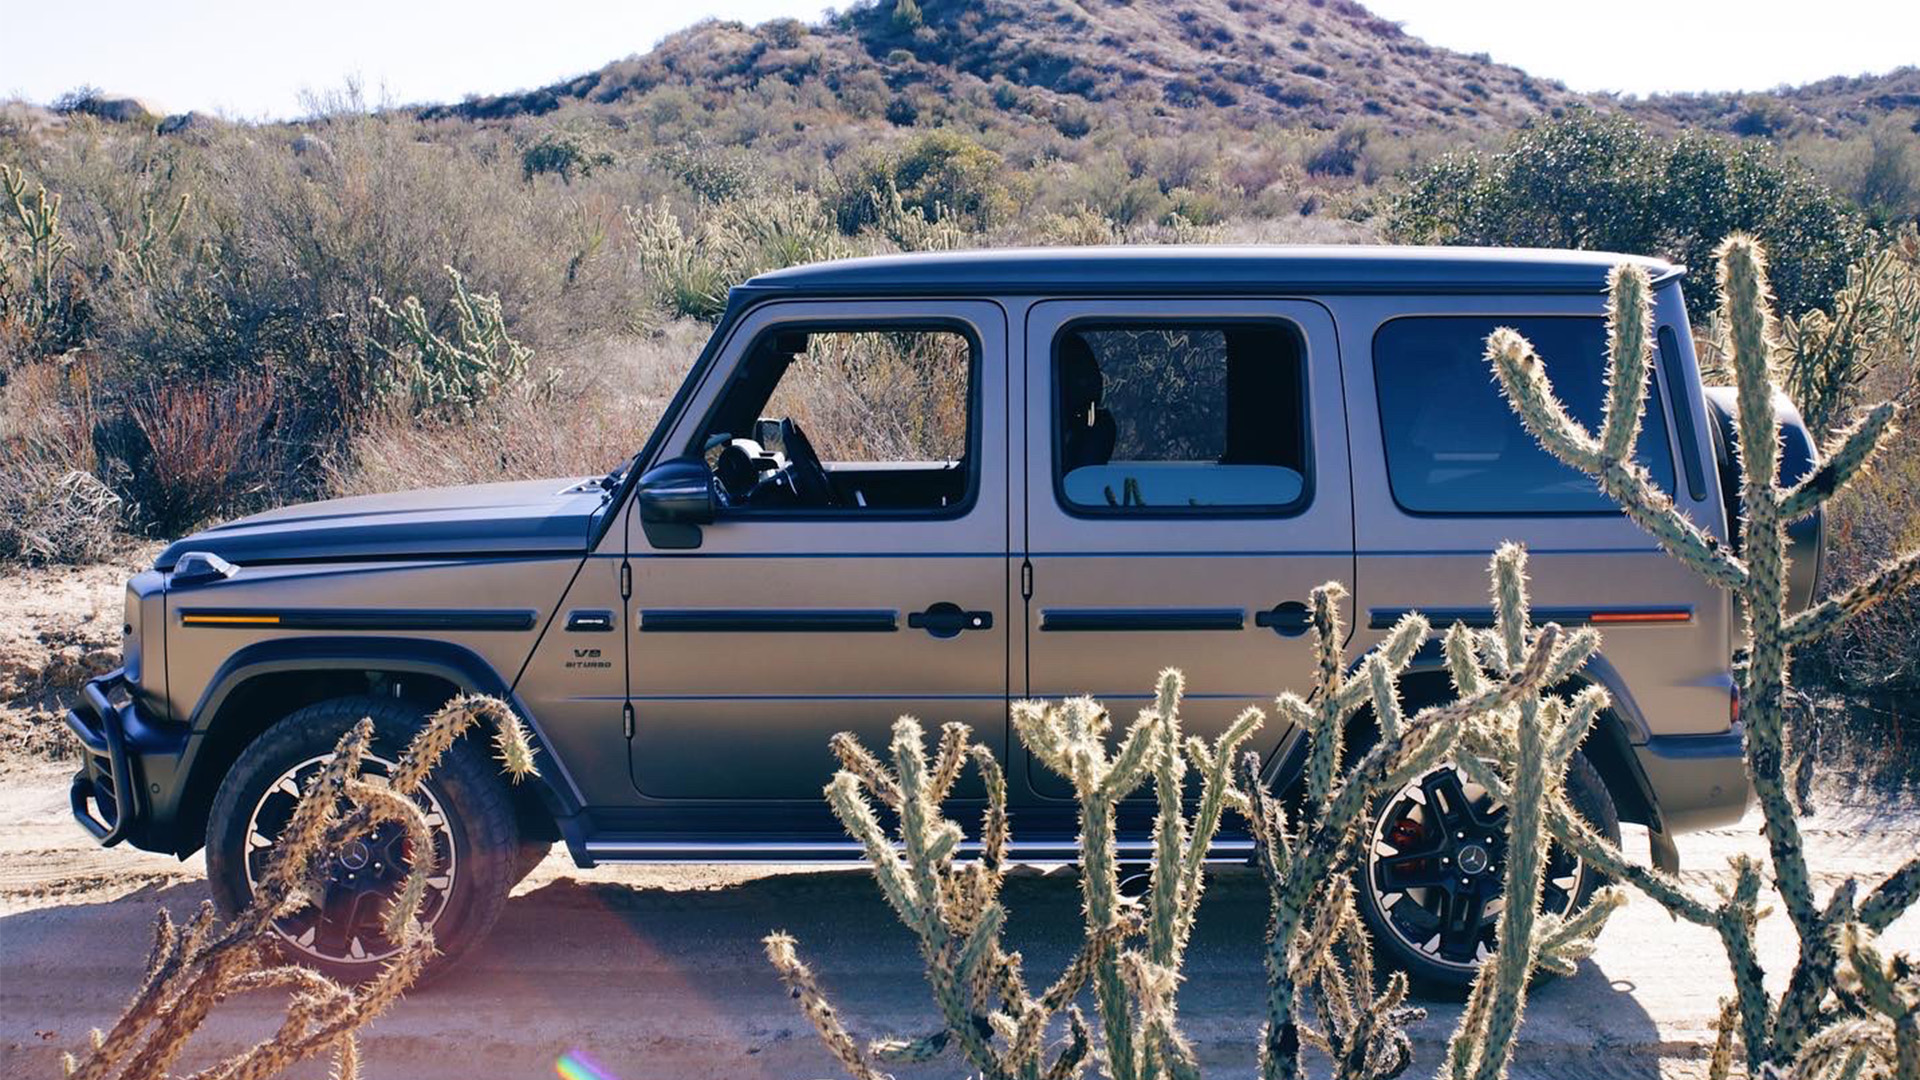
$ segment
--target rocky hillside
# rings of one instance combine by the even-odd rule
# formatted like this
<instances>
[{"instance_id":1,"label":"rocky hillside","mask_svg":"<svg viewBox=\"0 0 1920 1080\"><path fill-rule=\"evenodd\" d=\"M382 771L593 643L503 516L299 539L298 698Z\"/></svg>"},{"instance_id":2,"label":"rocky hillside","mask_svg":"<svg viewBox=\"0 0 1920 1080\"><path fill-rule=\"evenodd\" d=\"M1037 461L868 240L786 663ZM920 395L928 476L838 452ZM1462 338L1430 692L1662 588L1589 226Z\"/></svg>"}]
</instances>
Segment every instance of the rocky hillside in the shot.
<instances>
[{"instance_id":1,"label":"rocky hillside","mask_svg":"<svg viewBox=\"0 0 1920 1080\"><path fill-rule=\"evenodd\" d=\"M877 107L898 119L970 101L997 107L996 124L1044 123L1068 129L1097 115L1103 124L1120 117L1153 130L1264 124L1326 128L1364 117L1389 132L1508 128L1545 111L1583 101L1555 82L1537 79L1516 68L1432 47L1350 0L1180 0L1171 4L1121 0L887 0L879 0L814 26L783 19L756 27L709 21L672 35L651 51L555 86L423 110L428 117L500 118L549 112L574 102L612 107L663 86L682 86L695 93L739 93L770 83L821 88L820 108L860 115Z\"/></svg>"},{"instance_id":2,"label":"rocky hillside","mask_svg":"<svg viewBox=\"0 0 1920 1080\"><path fill-rule=\"evenodd\" d=\"M552 86L421 109L423 117L489 120L541 115L572 107L615 113L653 90L677 87L698 97L801 89L813 122L886 118L900 125L959 118L982 127L1052 126L1072 135L1096 122L1155 132L1271 125L1325 129L1359 121L1387 134L1506 131L1534 117L1578 105L1625 109L1653 123L1773 136L1806 131L1843 135L1896 113L1920 111L1920 67L1880 76L1844 77L1764 93L1663 95L1641 101L1580 94L1511 66L1429 45L1353 0L913 0L870 0L817 25L782 19L755 26L710 20L669 36L651 51Z\"/></svg>"}]
</instances>

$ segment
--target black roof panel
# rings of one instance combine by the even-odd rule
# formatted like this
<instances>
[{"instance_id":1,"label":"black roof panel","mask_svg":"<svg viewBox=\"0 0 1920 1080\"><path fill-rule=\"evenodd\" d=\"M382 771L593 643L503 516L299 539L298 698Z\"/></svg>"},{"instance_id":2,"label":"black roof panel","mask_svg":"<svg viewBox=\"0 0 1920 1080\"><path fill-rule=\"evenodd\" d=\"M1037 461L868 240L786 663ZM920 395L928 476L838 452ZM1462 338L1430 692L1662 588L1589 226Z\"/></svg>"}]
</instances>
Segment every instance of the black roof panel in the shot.
<instances>
[{"instance_id":1,"label":"black roof panel","mask_svg":"<svg viewBox=\"0 0 1920 1080\"><path fill-rule=\"evenodd\" d=\"M793 294L1041 294L1155 292L1208 293L1291 293L1512 292L1603 293L1609 268L1624 261L1645 266L1656 282L1679 275L1683 268L1658 259L1598 252L1512 248L1274 245L1229 247L1191 246L1131 246L981 250L877 256L823 262L764 273L740 286L741 300Z\"/></svg>"}]
</instances>

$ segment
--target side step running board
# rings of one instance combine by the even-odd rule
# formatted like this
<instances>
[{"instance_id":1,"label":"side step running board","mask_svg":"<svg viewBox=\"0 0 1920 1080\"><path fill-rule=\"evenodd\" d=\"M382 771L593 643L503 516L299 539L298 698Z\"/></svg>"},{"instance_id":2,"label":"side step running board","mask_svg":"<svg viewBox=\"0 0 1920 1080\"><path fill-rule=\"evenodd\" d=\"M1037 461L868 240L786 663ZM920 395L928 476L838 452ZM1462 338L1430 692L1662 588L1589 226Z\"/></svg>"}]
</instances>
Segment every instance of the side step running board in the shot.
<instances>
[{"instance_id":1,"label":"side step running board","mask_svg":"<svg viewBox=\"0 0 1920 1080\"><path fill-rule=\"evenodd\" d=\"M589 865L604 862L771 863L814 862L864 864L864 848L854 841L746 841L735 843L631 839L593 839L581 844ZM1058 863L1079 861L1078 842L1012 842L1012 861L1026 863ZM1209 853L1208 862L1245 863L1253 854L1252 840L1241 839L1216 840ZM1128 840L1116 844L1121 861L1148 861L1155 847L1150 840ZM975 841L964 841L957 847L961 857L978 857L980 845Z\"/></svg>"}]
</instances>

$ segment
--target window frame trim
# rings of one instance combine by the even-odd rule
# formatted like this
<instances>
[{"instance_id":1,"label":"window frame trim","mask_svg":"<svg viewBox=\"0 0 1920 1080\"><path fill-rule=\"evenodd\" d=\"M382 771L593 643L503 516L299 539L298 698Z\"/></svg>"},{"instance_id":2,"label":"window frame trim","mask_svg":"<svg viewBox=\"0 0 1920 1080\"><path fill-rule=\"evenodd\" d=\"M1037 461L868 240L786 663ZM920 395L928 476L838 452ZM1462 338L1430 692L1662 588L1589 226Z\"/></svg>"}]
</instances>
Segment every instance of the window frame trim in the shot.
<instances>
[{"instance_id":1,"label":"window frame trim","mask_svg":"<svg viewBox=\"0 0 1920 1080\"><path fill-rule=\"evenodd\" d=\"M1054 328L1048 347L1046 376L1051 487L1059 510L1076 520L1285 520L1301 517L1313 507L1317 493L1317 461L1315 453L1311 340L1299 322L1285 315L1207 316L1169 318L1165 316L1088 313L1061 320ZM1060 424L1059 350L1065 335L1085 330L1138 328L1219 329L1247 326L1276 328L1291 335L1297 344L1301 414L1302 486L1298 499L1283 505L1156 507L1091 506L1074 502L1066 495L1062 468L1063 433Z\"/></svg>"},{"instance_id":2,"label":"window frame trim","mask_svg":"<svg viewBox=\"0 0 1920 1080\"><path fill-rule=\"evenodd\" d=\"M1609 503L1609 507L1584 510L1498 509L1476 510L1423 510L1407 507L1395 486L1391 452L1388 447L1389 427L1381 394L1385 382L1379 368L1379 336L1395 323L1419 320L1486 320L1494 329L1506 324L1500 320L1589 320L1601 324L1604 342L1605 315L1572 313L1533 314L1468 312L1455 314L1411 313L1396 315L1379 321L1369 339L1367 357L1374 396L1375 418L1380 435L1380 461L1389 497L1397 511L1413 518L1466 520L1483 519L1540 519L1625 517L1625 512L1594 485L1594 493ZM1680 466L1672 444L1675 436L1673 420L1667 409L1669 395L1657 360L1650 367L1646 400L1654 403L1661 411L1667 454L1672 475L1667 494L1673 498L1680 482ZM1522 423L1522 433L1532 439ZM1546 453L1535 440L1535 448ZM1548 453L1548 458L1565 467Z\"/></svg>"},{"instance_id":3,"label":"window frame trim","mask_svg":"<svg viewBox=\"0 0 1920 1080\"><path fill-rule=\"evenodd\" d=\"M729 385L746 359L768 336L799 331L809 333L864 333L917 330L955 333L965 341L968 351L967 428L966 448L967 482L963 497L950 506L929 510L852 507L823 508L725 507L718 510L714 522L793 521L949 521L964 518L976 508L982 485L984 389L983 368L986 353L978 330L971 321L954 315L909 315L887 316L802 315L787 319L775 319L759 329L741 347L725 377ZM689 440L681 445L681 456L702 456L706 433L734 387L723 384L704 411Z\"/></svg>"}]
</instances>

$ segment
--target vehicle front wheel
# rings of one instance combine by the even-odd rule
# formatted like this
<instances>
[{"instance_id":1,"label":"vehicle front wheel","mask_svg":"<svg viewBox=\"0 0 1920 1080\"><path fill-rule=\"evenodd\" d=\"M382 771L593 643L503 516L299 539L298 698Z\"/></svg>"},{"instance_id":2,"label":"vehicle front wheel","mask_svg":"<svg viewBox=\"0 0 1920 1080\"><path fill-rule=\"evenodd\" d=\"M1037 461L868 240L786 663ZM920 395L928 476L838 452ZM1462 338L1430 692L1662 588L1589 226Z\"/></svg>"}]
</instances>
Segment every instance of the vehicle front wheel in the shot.
<instances>
[{"instance_id":1,"label":"vehicle front wheel","mask_svg":"<svg viewBox=\"0 0 1920 1080\"><path fill-rule=\"evenodd\" d=\"M1360 911L1385 962L1435 989L1458 991L1469 988L1480 965L1495 950L1497 921L1502 908L1508 849L1507 808L1450 763L1444 763L1397 791L1384 795L1374 805L1355 878ZM1581 908L1606 879L1597 869L1556 843L1550 844L1542 882L1541 911L1561 915ZM1575 753L1565 779L1567 802L1601 833L1617 844L1620 833L1616 809L1603 781L1584 754Z\"/></svg>"},{"instance_id":2,"label":"vehicle front wheel","mask_svg":"<svg viewBox=\"0 0 1920 1080\"><path fill-rule=\"evenodd\" d=\"M210 812L206 851L211 891L219 912L229 919L246 907L277 849L277 841L305 787L331 758L340 736L364 716L373 719L374 736L362 770L380 776L390 769L425 718L419 708L398 699L355 696L309 704L279 721L246 748L223 781ZM417 918L433 935L437 952L421 978L434 978L483 938L497 918L514 881L520 841L511 804L485 751L465 738L452 747L415 794L433 837L433 871ZM397 949L381 930L383 913L404 880L414 857L398 827L388 824L348 844L324 865L324 901L278 920L273 927L288 958L356 983L373 977Z\"/></svg>"}]
</instances>

